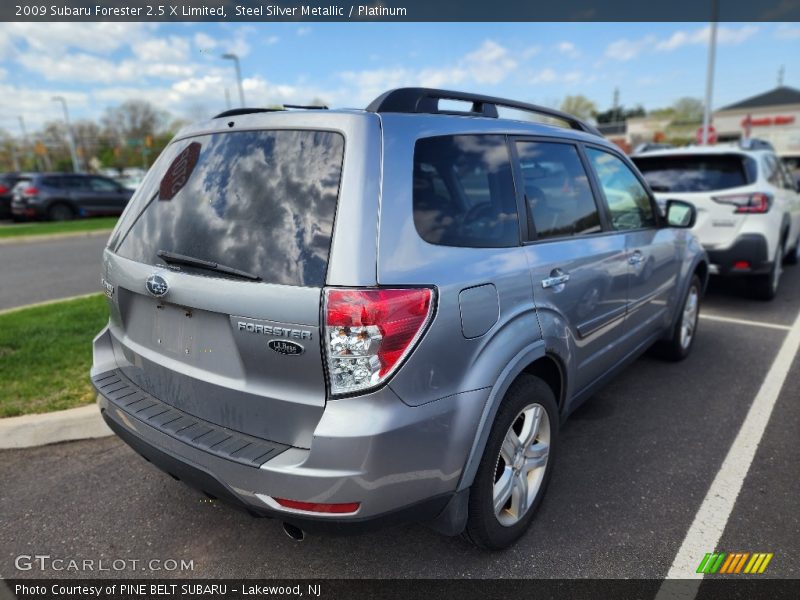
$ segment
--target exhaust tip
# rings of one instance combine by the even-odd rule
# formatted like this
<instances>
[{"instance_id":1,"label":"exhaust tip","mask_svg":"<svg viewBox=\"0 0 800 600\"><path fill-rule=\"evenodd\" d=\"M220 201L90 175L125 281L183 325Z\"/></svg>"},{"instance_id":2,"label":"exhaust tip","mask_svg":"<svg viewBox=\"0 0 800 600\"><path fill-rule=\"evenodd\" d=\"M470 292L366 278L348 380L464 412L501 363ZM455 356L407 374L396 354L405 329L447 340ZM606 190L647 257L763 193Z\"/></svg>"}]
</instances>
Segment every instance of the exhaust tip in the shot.
<instances>
[{"instance_id":1,"label":"exhaust tip","mask_svg":"<svg viewBox=\"0 0 800 600\"><path fill-rule=\"evenodd\" d=\"M296 526L286 522L282 522L283 529L287 536L297 542L302 542L305 537L305 533L303 530Z\"/></svg>"}]
</instances>

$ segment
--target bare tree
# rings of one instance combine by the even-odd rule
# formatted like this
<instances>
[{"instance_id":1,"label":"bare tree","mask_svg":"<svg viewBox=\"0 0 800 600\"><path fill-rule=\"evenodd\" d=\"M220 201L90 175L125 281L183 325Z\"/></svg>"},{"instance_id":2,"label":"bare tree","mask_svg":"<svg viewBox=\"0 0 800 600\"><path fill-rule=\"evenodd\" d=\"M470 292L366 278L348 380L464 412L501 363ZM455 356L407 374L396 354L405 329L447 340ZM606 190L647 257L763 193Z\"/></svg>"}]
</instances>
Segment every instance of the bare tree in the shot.
<instances>
[{"instance_id":1,"label":"bare tree","mask_svg":"<svg viewBox=\"0 0 800 600\"><path fill-rule=\"evenodd\" d=\"M141 143L145 138L162 132L168 123L168 114L146 101L140 100L129 100L116 107L111 107L107 109L101 121L106 135L117 140L121 143L132 141Z\"/></svg>"}]
</instances>

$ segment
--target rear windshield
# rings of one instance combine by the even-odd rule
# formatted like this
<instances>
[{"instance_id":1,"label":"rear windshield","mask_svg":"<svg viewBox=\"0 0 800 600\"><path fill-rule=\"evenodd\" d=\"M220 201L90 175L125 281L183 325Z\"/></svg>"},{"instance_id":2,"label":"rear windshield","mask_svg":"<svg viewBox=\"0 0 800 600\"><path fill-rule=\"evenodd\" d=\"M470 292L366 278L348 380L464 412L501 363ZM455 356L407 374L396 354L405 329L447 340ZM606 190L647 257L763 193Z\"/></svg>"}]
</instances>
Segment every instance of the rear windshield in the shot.
<instances>
[{"instance_id":1,"label":"rear windshield","mask_svg":"<svg viewBox=\"0 0 800 600\"><path fill-rule=\"evenodd\" d=\"M733 154L729 155L680 155L631 157L654 192L698 192L722 190L747 185L755 181L757 165L753 159L740 155Z\"/></svg>"},{"instance_id":2,"label":"rear windshield","mask_svg":"<svg viewBox=\"0 0 800 600\"><path fill-rule=\"evenodd\" d=\"M317 287L324 284L343 162L344 138L338 133L302 130L275 130L218 133L182 140L169 147L157 161L137 192L120 228L123 239L116 249L119 255L142 263L163 264L156 252L163 251L214 262L259 276L267 283ZM222 275L181 265L181 270L216 276ZM123 231L135 220L128 232Z\"/></svg>"}]
</instances>

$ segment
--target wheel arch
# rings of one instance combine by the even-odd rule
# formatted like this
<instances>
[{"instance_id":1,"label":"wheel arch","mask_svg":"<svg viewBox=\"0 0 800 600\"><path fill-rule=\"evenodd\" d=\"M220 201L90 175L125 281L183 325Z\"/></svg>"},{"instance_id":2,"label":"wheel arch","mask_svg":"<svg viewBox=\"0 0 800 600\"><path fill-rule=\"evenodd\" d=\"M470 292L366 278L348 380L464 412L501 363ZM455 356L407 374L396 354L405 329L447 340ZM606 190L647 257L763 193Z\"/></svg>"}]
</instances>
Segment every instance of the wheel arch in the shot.
<instances>
[{"instance_id":1,"label":"wheel arch","mask_svg":"<svg viewBox=\"0 0 800 600\"><path fill-rule=\"evenodd\" d=\"M469 488L472 484L480 462L493 424L501 403L512 383L523 373L535 375L543 380L552 389L557 402L559 412L563 414L563 408L566 404L566 377L562 359L553 353L548 351L543 340L538 340L518 353L501 373L491 390L482 414L471 450L467 458L457 490L459 491Z\"/></svg>"}]
</instances>

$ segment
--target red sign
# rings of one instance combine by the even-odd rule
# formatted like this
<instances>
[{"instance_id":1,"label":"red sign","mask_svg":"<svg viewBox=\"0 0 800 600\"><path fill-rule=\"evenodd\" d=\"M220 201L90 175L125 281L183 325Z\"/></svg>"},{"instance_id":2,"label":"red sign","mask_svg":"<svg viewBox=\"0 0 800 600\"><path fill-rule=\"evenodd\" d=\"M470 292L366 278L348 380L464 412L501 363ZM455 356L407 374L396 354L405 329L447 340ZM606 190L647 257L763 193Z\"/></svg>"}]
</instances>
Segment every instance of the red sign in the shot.
<instances>
[{"instance_id":1,"label":"red sign","mask_svg":"<svg viewBox=\"0 0 800 600\"><path fill-rule=\"evenodd\" d=\"M742 127L753 126L789 125L795 122L795 116L789 116L763 117L754 119L749 116L741 121Z\"/></svg>"},{"instance_id":2,"label":"red sign","mask_svg":"<svg viewBox=\"0 0 800 600\"><path fill-rule=\"evenodd\" d=\"M201 147L200 142L192 142L174 159L161 181L159 189L159 200L166 201L171 200L187 183L197 163Z\"/></svg>"},{"instance_id":3,"label":"red sign","mask_svg":"<svg viewBox=\"0 0 800 600\"><path fill-rule=\"evenodd\" d=\"M708 144L714 144L717 140L716 131L713 125L709 125L708 130ZM696 141L699 145L703 143L703 128L702 126L698 128L696 136Z\"/></svg>"}]
</instances>

